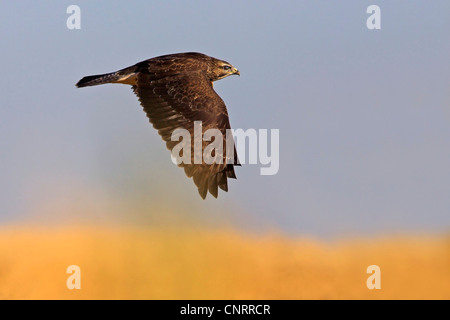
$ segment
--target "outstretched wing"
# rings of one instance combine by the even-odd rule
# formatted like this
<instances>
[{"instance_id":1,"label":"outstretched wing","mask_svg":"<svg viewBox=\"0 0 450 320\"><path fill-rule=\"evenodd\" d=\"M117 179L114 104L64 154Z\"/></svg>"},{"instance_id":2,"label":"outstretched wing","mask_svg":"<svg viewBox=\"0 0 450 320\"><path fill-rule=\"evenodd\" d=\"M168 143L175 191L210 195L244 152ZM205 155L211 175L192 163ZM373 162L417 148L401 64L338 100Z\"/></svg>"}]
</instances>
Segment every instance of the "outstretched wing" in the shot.
<instances>
[{"instance_id":1,"label":"outstretched wing","mask_svg":"<svg viewBox=\"0 0 450 320\"><path fill-rule=\"evenodd\" d=\"M163 75L151 72L147 69L141 72L136 73L136 84L132 87L150 121L166 143L167 149L171 150L180 142L170 140L175 129L182 128L188 130L191 136L191 150L194 150L194 121L202 121L202 134L209 129L218 129L222 133L223 141L223 153L219 154L222 158L221 163L208 164L203 160L201 164L194 164L194 152L191 152L191 160L190 164L182 163L178 166L183 167L187 176L192 177L202 198L206 197L208 191L216 198L218 194L218 186L224 191L228 191L227 178L236 178L233 165L238 165L237 157L233 143L233 155L227 158L226 145L226 130L230 129L230 125L227 110L223 101L213 88L211 83L203 71L182 72L178 73L176 69ZM202 141L202 155L205 148L210 142Z\"/></svg>"}]
</instances>

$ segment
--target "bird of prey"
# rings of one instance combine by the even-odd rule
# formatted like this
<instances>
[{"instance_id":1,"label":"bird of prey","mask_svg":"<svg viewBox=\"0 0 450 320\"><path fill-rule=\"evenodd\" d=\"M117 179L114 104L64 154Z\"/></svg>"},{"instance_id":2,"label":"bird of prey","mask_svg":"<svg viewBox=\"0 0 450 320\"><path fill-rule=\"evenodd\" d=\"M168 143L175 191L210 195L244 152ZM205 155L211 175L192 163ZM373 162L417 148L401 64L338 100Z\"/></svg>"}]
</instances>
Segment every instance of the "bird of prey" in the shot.
<instances>
[{"instance_id":1,"label":"bird of prey","mask_svg":"<svg viewBox=\"0 0 450 320\"><path fill-rule=\"evenodd\" d=\"M165 55L149 59L115 72L84 77L75 86L80 87L92 86L110 83L115 83L131 85L151 123L166 143L167 149L172 150L178 142L171 139L173 131L180 128L188 130L192 138L192 146L194 142L194 122L201 121L202 134L209 129L218 129L222 134L224 152L219 154L223 161L217 161L211 164L204 161L178 164L178 166L183 167L187 177L192 178L198 189L200 195L204 200L208 192L217 199L218 193L218 188L228 192L227 178L236 178L234 167L239 165L233 140L234 155L230 158L225 151L226 141L226 130L231 129L227 110L224 102L213 88L213 82L231 75L240 75L239 71L229 63L200 53L190 52ZM202 141L202 153L207 145Z\"/></svg>"}]
</instances>

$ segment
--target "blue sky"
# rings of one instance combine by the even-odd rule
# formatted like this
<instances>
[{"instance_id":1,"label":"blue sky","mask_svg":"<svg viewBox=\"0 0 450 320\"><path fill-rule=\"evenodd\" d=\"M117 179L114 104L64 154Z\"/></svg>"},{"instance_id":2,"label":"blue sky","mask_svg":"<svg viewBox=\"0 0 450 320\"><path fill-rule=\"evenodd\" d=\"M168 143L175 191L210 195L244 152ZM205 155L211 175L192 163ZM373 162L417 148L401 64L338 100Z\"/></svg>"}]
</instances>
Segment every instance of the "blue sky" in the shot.
<instances>
[{"instance_id":1,"label":"blue sky","mask_svg":"<svg viewBox=\"0 0 450 320\"><path fill-rule=\"evenodd\" d=\"M217 223L228 222L248 230L277 229L293 234L323 236L404 232L447 232L450 225L450 80L449 1L259 1L197 1L189 4L185 1L45 1L2 1L0 5L0 28L2 72L0 79L0 224L31 220L44 222L64 220L76 206L86 219L100 217L152 223L167 212L178 211L188 219ZM228 61L241 70L241 77L228 78L216 83L215 88L227 104L233 128L280 129L280 170L276 176L260 176L258 166L244 166L237 169L238 180L230 182L230 192L202 202L193 183L170 162L170 155L156 132L149 124L136 98L127 86L111 85L77 90L74 85L82 76L114 71L158 55L195 50ZM367 6L377 4L381 9L381 30L369 31L366 26ZM81 8L81 30L68 30L66 9L73 3Z\"/></svg>"}]
</instances>

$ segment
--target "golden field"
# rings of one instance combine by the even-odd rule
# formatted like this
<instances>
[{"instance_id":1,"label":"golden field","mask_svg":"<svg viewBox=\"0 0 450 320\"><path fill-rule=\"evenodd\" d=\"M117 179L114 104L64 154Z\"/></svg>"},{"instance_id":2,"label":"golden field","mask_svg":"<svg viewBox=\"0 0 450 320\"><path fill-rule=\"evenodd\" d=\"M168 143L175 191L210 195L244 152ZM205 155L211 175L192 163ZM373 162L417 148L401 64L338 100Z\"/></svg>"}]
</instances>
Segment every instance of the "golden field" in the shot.
<instances>
[{"instance_id":1,"label":"golden field","mask_svg":"<svg viewBox=\"0 0 450 320\"><path fill-rule=\"evenodd\" d=\"M398 237L371 239L358 238L332 242L322 242L273 234L251 235L229 229L186 228L116 227L15 227L0 228L0 299L450 299L450 237ZM366 287L367 267L374 264L381 268L381 290L370 290ZM78 265L81 269L81 290L69 290L65 284L69 275L65 272L69 265Z\"/></svg>"}]
</instances>

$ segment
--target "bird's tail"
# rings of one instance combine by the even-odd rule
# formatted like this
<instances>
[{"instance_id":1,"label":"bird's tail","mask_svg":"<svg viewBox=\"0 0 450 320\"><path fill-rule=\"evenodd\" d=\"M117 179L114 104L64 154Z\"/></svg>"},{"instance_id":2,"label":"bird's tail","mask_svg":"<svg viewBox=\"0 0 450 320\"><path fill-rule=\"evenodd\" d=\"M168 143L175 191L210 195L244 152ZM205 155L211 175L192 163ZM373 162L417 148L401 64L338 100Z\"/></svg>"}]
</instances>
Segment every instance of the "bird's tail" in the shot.
<instances>
[{"instance_id":1,"label":"bird's tail","mask_svg":"<svg viewBox=\"0 0 450 320\"><path fill-rule=\"evenodd\" d=\"M88 76L82 78L76 85L78 88L82 87L99 85L103 84L112 83L121 83L135 85L135 66L127 68L114 72L105 74Z\"/></svg>"},{"instance_id":2,"label":"bird's tail","mask_svg":"<svg viewBox=\"0 0 450 320\"><path fill-rule=\"evenodd\" d=\"M104 84L108 83L112 83L118 79L117 75L117 71L112 73L105 74L99 75L95 75L83 77L76 85L76 86L80 88L81 87L92 86Z\"/></svg>"}]
</instances>

